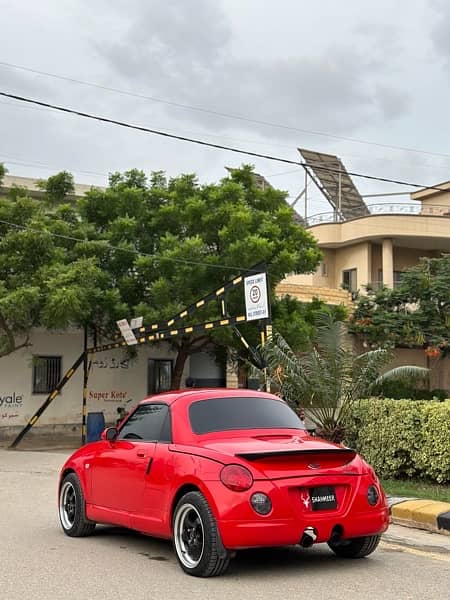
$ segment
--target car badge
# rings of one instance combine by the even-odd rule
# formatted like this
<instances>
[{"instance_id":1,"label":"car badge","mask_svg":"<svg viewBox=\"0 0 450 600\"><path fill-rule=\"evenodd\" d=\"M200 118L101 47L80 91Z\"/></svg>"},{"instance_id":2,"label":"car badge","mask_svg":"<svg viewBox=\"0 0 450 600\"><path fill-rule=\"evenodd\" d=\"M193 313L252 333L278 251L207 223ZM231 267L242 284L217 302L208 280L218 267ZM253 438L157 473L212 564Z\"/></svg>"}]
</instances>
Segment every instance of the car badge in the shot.
<instances>
[{"instance_id":1,"label":"car badge","mask_svg":"<svg viewBox=\"0 0 450 600\"><path fill-rule=\"evenodd\" d=\"M308 468L313 469L320 469L321 466L320 463L310 463L306 466L308 466Z\"/></svg>"},{"instance_id":2,"label":"car badge","mask_svg":"<svg viewBox=\"0 0 450 600\"><path fill-rule=\"evenodd\" d=\"M310 500L309 496L305 495L302 494L301 499L306 509L308 509L309 508Z\"/></svg>"}]
</instances>

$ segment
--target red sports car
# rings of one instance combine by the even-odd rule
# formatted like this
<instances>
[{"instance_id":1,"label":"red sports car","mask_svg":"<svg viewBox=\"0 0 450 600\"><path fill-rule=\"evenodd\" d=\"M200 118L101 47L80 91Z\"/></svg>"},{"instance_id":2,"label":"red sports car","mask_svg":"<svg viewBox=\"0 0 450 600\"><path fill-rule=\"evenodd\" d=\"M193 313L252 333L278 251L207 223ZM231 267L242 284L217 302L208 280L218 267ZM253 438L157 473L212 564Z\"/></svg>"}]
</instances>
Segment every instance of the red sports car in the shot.
<instances>
[{"instance_id":1,"label":"red sports car","mask_svg":"<svg viewBox=\"0 0 450 600\"><path fill-rule=\"evenodd\" d=\"M120 525L153 536L172 539L179 564L186 573L204 577L218 575L226 570L234 551L245 548L299 544L306 547L325 541L338 556L352 558L366 557L376 549L381 535L388 527L389 513L384 493L372 468L352 450L309 435L302 422L285 402L272 394L238 389L200 389L165 393L143 400L119 426L105 429L101 440L82 447L67 460L61 471L59 487L59 515L64 532L72 537L91 535L97 523Z\"/></svg>"}]
</instances>

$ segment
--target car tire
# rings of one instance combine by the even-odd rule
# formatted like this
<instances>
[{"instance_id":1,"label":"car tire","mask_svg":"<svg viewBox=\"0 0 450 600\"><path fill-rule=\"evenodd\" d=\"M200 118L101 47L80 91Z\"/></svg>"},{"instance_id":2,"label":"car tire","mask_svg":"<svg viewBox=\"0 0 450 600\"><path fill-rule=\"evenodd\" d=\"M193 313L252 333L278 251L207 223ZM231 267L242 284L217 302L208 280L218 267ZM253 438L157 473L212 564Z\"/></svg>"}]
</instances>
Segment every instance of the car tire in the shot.
<instances>
[{"instance_id":1,"label":"car tire","mask_svg":"<svg viewBox=\"0 0 450 600\"><path fill-rule=\"evenodd\" d=\"M71 537L82 537L90 535L94 531L96 524L86 518L85 511L85 501L83 492L78 477L73 473L69 473L63 480L60 487L59 498L59 515L62 528L65 534Z\"/></svg>"},{"instance_id":2,"label":"car tire","mask_svg":"<svg viewBox=\"0 0 450 600\"><path fill-rule=\"evenodd\" d=\"M182 569L188 574L199 577L208 577L217 576L225 572L230 562L230 554L223 546L217 524L207 500L200 492L194 491L186 494L179 500L174 511L172 524L173 530L173 543L177 559Z\"/></svg>"},{"instance_id":3,"label":"car tire","mask_svg":"<svg viewBox=\"0 0 450 600\"><path fill-rule=\"evenodd\" d=\"M371 536L365 536L342 541L334 543L330 541L328 544L331 549L337 556L345 558L362 558L367 556L374 552L380 541L382 535L375 535Z\"/></svg>"}]
</instances>

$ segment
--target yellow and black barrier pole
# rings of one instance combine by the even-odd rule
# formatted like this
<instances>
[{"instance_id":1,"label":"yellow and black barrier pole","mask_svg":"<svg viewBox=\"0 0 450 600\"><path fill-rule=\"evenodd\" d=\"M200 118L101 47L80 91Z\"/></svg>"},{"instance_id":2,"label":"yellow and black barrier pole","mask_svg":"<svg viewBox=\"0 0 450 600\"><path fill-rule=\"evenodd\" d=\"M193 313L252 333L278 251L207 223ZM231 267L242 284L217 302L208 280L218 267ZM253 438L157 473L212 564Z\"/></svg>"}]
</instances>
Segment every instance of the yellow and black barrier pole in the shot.
<instances>
[{"instance_id":1,"label":"yellow and black barrier pole","mask_svg":"<svg viewBox=\"0 0 450 600\"><path fill-rule=\"evenodd\" d=\"M74 374L83 361L86 353L83 352L61 379L43 403L31 418L27 424L16 437L10 446L10 448L15 448L27 433L35 424L42 414L61 391L64 386Z\"/></svg>"},{"instance_id":2,"label":"yellow and black barrier pole","mask_svg":"<svg viewBox=\"0 0 450 600\"><path fill-rule=\"evenodd\" d=\"M86 442L86 429L87 407L87 393L89 372L88 357L87 349L88 343L88 336L87 327L85 324L84 331L84 342L83 365L83 385L82 408L82 431L81 442L83 446Z\"/></svg>"},{"instance_id":3,"label":"yellow and black barrier pole","mask_svg":"<svg viewBox=\"0 0 450 600\"><path fill-rule=\"evenodd\" d=\"M264 348L266 344L267 340L266 329L264 322L261 322L260 327L260 343L261 351L264 363L263 366L264 389L266 392L270 392L270 382L267 365L264 358Z\"/></svg>"},{"instance_id":4,"label":"yellow and black barrier pole","mask_svg":"<svg viewBox=\"0 0 450 600\"><path fill-rule=\"evenodd\" d=\"M264 358L264 348L268 341L272 336L272 325L271 302L271 294L269 278L269 274L264 263L264 271L266 274L266 291L268 302L267 301L268 317L259 322L260 332L261 349L264 362L264 366L263 370L265 391L270 393L271 389L271 382L267 363Z\"/></svg>"}]
</instances>

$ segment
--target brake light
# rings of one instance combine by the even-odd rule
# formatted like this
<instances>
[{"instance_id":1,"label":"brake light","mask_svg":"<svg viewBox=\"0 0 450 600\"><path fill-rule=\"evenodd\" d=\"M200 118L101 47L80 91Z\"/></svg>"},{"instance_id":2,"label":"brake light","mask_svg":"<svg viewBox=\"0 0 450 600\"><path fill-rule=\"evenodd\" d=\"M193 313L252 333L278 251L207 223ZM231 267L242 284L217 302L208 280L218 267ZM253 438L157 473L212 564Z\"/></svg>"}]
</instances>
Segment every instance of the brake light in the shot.
<instances>
[{"instance_id":1,"label":"brake light","mask_svg":"<svg viewBox=\"0 0 450 600\"><path fill-rule=\"evenodd\" d=\"M220 477L221 482L228 488L233 491L237 491L239 492L248 490L253 484L253 477L250 471L246 468L240 465L227 465L221 470Z\"/></svg>"}]
</instances>

